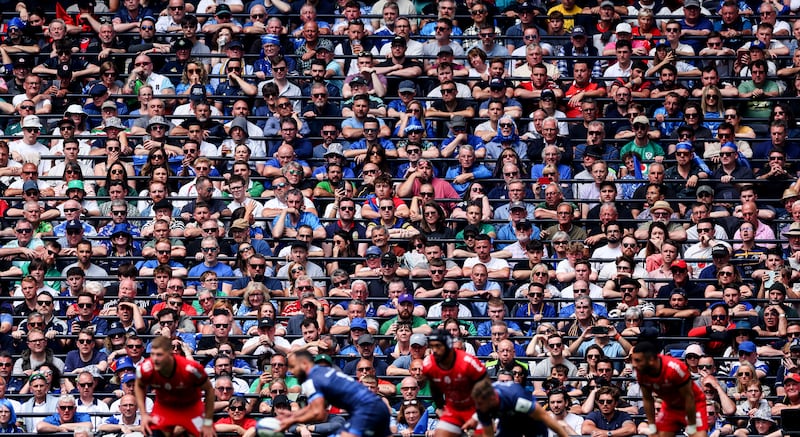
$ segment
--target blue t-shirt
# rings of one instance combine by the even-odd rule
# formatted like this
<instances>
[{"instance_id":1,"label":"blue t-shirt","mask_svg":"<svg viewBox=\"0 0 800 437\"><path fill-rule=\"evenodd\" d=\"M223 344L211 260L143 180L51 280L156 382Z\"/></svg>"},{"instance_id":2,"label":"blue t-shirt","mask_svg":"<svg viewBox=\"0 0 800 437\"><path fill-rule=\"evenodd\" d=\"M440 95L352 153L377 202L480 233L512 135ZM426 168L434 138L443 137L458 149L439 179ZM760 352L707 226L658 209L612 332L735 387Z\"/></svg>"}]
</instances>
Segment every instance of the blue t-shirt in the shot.
<instances>
[{"instance_id":1,"label":"blue t-shirt","mask_svg":"<svg viewBox=\"0 0 800 437\"><path fill-rule=\"evenodd\" d=\"M75 411L72 424L73 423L93 422L91 417L88 413L76 412ZM55 426L61 426L62 424L59 413L55 413L42 419L44 422Z\"/></svg>"}]
</instances>

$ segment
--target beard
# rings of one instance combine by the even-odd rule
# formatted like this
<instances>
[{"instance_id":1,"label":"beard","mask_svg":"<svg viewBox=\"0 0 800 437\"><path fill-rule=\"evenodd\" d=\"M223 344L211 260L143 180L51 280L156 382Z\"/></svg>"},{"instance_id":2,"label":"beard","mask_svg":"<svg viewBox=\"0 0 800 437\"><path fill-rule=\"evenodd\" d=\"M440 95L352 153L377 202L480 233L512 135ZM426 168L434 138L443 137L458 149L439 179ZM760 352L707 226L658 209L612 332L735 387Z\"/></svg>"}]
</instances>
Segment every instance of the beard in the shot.
<instances>
[{"instance_id":1,"label":"beard","mask_svg":"<svg viewBox=\"0 0 800 437\"><path fill-rule=\"evenodd\" d=\"M301 384L306 381L308 377L307 373L304 370L300 369L294 375L295 377Z\"/></svg>"}]
</instances>

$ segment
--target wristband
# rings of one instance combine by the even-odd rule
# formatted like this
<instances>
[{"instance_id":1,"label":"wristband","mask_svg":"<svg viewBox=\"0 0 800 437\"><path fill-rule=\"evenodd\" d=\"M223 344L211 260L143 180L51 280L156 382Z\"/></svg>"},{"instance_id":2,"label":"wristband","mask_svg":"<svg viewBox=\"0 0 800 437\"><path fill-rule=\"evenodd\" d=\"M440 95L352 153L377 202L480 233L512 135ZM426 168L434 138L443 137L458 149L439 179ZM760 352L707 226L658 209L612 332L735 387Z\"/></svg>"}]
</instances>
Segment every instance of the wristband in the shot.
<instances>
[{"instance_id":1,"label":"wristband","mask_svg":"<svg viewBox=\"0 0 800 437\"><path fill-rule=\"evenodd\" d=\"M208 418L203 420L203 426L213 426L213 420Z\"/></svg>"},{"instance_id":2,"label":"wristband","mask_svg":"<svg viewBox=\"0 0 800 437\"><path fill-rule=\"evenodd\" d=\"M655 424L649 424L648 427L648 432L650 435L657 434L657 428Z\"/></svg>"},{"instance_id":3,"label":"wristband","mask_svg":"<svg viewBox=\"0 0 800 437\"><path fill-rule=\"evenodd\" d=\"M688 424L685 430L687 435L691 436L697 432L697 428L695 424Z\"/></svg>"}]
</instances>

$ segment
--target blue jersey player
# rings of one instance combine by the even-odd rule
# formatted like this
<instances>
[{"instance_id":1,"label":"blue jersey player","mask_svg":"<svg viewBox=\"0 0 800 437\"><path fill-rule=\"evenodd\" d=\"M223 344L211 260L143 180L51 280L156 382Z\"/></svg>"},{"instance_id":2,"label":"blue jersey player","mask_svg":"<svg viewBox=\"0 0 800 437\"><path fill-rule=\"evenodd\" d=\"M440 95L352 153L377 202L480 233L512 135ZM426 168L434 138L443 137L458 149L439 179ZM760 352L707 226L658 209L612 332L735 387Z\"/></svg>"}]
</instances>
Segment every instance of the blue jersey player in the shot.
<instances>
[{"instance_id":1,"label":"blue jersey player","mask_svg":"<svg viewBox=\"0 0 800 437\"><path fill-rule=\"evenodd\" d=\"M297 423L321 422L326 419L327 402L350 413L349 422L339 434L343 437L390 437L390 412L380 398L350 376L329 367L315 365L312 355L306 351L299 351L289 356L289 366L292 373L302 384L303 393L308 396L308 405L302 409L291 413L291 415L281 420L280 432Z\"/></svg>"},{"instance_id":2,"label":"blue jersey player","mask_svg":"<svg viewBox=\"0 0 800 437\"><path fill-rule=\"evenodd\" d=\"M489 437L495 436L493 418L499 418L496 437L544 437L548 435L548 427L560 437L568 437L567 433L556 421L553 417L537 404L536 399L519 384L511 382L498 382L494 383L486 379L476 383L472 390L472 396L475 402L477 413L477 418L482 427L482 436ZM475 425L470 423L464 426ZM474 435L478 437L478 432Z\"/></svg>"}]
</instances>

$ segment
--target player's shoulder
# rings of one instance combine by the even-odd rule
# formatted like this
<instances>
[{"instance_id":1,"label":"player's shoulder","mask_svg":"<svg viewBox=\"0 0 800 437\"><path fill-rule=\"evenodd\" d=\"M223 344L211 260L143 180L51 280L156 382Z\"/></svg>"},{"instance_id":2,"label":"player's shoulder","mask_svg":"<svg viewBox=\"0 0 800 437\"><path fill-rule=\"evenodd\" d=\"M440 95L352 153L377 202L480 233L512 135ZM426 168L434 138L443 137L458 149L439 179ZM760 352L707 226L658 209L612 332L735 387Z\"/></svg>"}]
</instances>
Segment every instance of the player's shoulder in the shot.
<instances>
[{"instance_id":1,"label":"player's shoulder","mask_svg":"<svg viewBox=\"0 0 800 437\"><path fill-rule=\"evenodd\" d=\"M428 371L433 369L436 367L435 364L432 354L428 354L423 360L423 371Z\"/></svg>"},{"instance_id":2,"label":"player's shoulder","mask_svg":"<svg viewBox=\"0 0 800 437\"><path fill-rule=\"evenodd\" d=\"M461 363L461 367L469 369L482 374L486 372L486 368L482 362L475 356L460 350L457 350L457 355L456 362Z\"/></svg>"},{"instance_id":3,"label":"player's shoulder","mask_svg":"<svg viewBox=\"0 0 800 437\"><path fill-rule=\"evenodd\" d=\"M155 369L153 364L152 359L148 358L143 360L141 364L136 368L137 378L148 377L152 375Z\"/></svg>"}]
</instances>

